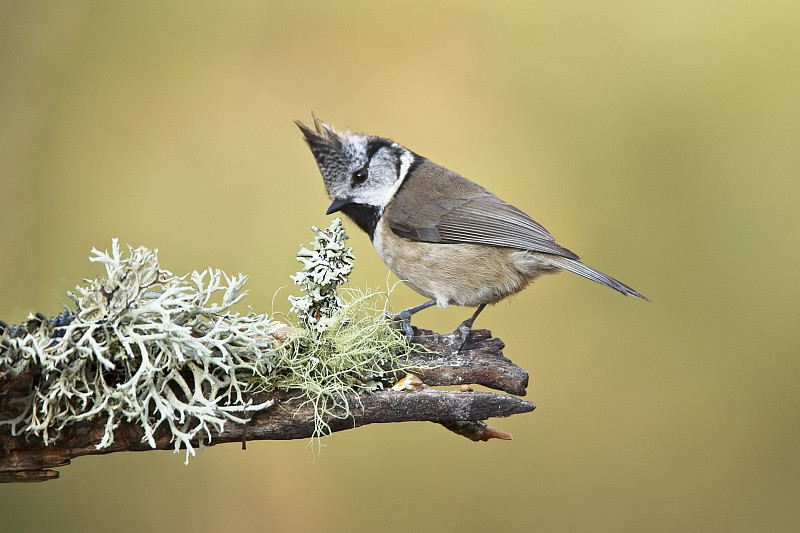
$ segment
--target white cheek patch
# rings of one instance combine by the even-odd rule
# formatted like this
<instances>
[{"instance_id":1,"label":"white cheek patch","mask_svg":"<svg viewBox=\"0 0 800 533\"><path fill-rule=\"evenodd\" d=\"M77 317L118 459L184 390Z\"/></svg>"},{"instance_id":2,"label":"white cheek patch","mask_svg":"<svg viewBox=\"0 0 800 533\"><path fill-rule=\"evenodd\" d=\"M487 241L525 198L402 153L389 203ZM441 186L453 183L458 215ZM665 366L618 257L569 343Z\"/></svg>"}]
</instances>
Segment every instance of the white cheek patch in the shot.
<instances>
[{"instance_id":1,"label":"white cheek patch","mask_svg":"<svg viewBox=\"0 0 800 533\"><path fill-rule=\"evenodd\" d=\"M392 197L394 189L385 189L381 190L370 190L361 192L356 198L358 203L379 207L382 209L388 204Z\"/></svg>"},{"instance_id":2,"label":"white cheek patch","mask_svg":"<svg viewBox=\"0 0 800 533\"><path fill-rule=\"evenodd\" d=\"M414 160L414 155L404 148L395 144L393 146L403 151L400 156L399 175L395 176L393 182L387 186L375 188L368 188L360 192L357 197L359 202L383 208L390 202L399 188L402 184ZM394 165L391 165L392 171L394 175Z\"/></svg>"}]
</instances>

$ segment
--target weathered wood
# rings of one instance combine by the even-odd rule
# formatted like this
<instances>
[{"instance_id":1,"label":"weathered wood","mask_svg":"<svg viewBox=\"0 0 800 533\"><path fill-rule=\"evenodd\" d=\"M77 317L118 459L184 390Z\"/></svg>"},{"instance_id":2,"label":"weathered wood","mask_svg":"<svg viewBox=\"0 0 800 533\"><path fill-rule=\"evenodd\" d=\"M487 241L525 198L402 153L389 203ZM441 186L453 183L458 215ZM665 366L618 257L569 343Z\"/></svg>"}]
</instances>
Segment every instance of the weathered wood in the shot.
<instances>
[{"instance_id":1,"label":"weathered wood","mask_svg":"<svg viewBox=\"0 0 800 533\"><path fill-rule=\"evenodd\" d=\"M511 435L490 428L482 421L492 417L504 417L533 410L533 404L515 396L488 392L446 391L425 388L415 391L399 391L386 390L347 398L351 415L345 416L345 409L337 408L326 421L332 433L369 424L414 421L429 421L439 423L451 430L472 440L505 439ZM524 396L528 377L526 372L501 355L503 343L485 330L474 330L462 350L457 350L457 341L453 335L442 335L420 329L414 340L425 348L412 356L411 364L429 368L419 371L426 386L476 384ZM109 447L99 450L95 446L102 438L105 419L99 418L75 424L65 429L61 438L47 446L39 440L11 436L7 425L0 428L0 482L42 481L59 477L55 468L67 465L73 457L128 451L144 451L154 449L142 440L143 432L137 424L123 423L114 431L114 441ZM259 402L272 398L276 404L265 411L255 413L247 424L240 425L229 422L222 433L214 435L210 445L251 440L280 440L310 438L315 432L313 407L303 403L296 392L289 391L253 398ZM155 435L156 449L174 449L168 432L160 431ZM0 383L5 391L28 386L33 376Z\"/></svg>"},{"instance_id":2,"label":"weathered wood","mask_svg":"<svg viewBox=\"0 0 800 533\"><path fill-rule=\"evenodd\" d=\"M440 386L449 385L475 384L521 396L525 396L528 383L528 373L503 356L502 350L505 345L499 338L493 338L489 330L472 330L463 348L459 351L460 337L453 333L442 335L429 330L417 329L413 340L433 353L416 352L411 359L412 365L418 362L422 366L434 367L420 370L419 374L427 384Z\"/></svg>"}]
</instances>

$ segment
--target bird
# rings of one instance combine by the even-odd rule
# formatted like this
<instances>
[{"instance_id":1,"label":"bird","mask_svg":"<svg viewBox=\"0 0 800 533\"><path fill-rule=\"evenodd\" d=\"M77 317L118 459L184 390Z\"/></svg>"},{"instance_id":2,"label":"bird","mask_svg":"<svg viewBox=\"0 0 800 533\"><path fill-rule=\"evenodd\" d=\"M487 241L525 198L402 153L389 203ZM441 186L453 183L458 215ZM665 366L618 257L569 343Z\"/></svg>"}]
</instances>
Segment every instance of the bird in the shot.
<instances>
[{"instance_id":1,"label":"bird","mask_svg":"<svg viewBox=\"0 0 800 533\"><path fill-rule=\"evenodd\" d=\"M369 236L379 257L399 279L428 300L393 315L400 322L409 340L415 335L410 323L413 314L435 305L443 309L453 305L477 308L454 331L460 332L461 350L476 319L484 308L520 291L540 275L566 270L624 294L651 301L635 289L581 262L574 252L558 244L546 229L521 210L502 200L485 188L387 138L336 130L330 125L312 116L314 127L295 121L315 159L331 202L325 214L342 212Z\"/></svg>"}]
</instances>

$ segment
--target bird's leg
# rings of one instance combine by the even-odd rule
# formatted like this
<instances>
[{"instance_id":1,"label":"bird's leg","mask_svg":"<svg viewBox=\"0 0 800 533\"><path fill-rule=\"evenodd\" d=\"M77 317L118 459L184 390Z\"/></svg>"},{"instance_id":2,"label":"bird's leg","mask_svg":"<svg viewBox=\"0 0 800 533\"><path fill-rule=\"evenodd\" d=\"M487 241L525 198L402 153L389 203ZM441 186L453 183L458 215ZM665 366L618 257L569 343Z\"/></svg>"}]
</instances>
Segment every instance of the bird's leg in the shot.
<instances>
[{"instance_id":1,"label":"bird's leg","mask_svg":"<svg viewBox=\"0 0 800 533\"><path fill-rule=\"evenodd\" d=\"M397 320L401 322L402 327L406 334L407 339L410 341L413 337L414 333L410 323L411 316L419 311L423 310L436 304L436 300L431 300L415 306L405 309L396 314L391 316L392 320Z\"/></svg>"},{"instance_id":2,"label":"bird's leg","mask_svg":"<svg viewBox=\"0 0 800 533\"><path fill-rule=\"evenodd\" d=\"M461 333L461 343L459 347L459 352L465 343L468 336L470 332L474 322L477 317L483 310L487 304L480 304L477 308L471 317L461 322L461 324L455 329Z\"/></svg>"}]
</instances>

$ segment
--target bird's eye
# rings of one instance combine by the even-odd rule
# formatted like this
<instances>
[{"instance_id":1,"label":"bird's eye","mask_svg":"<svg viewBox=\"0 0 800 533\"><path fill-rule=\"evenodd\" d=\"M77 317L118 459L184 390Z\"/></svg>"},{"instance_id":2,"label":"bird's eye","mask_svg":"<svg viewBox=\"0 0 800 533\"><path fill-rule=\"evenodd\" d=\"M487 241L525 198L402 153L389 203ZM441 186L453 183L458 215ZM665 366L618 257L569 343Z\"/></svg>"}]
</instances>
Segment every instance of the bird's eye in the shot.
<instances>
[{"instance_id":1,"label":"bird's eye","mask_svg":"<svg viewBox=\"0 0 800 533\"><path fill-rule=\"evenodd\" d=\"M353 172L352 177L353 184L358 185L362 184L367 180L368 176L368 169L365 167L363 167Z\"/></svg>"}]
</instances>

